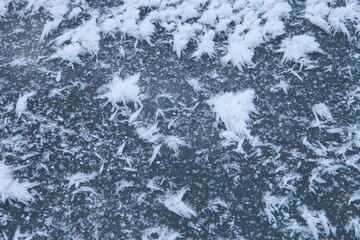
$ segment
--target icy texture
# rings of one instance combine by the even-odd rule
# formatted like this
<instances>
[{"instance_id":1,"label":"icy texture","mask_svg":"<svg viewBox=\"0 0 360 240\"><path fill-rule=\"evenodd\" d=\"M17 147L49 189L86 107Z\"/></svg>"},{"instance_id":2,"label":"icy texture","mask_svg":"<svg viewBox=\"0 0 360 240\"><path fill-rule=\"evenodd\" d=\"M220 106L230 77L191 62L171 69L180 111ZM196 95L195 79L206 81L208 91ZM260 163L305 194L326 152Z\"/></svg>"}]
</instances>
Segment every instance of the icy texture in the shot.
<instances>
[{"instance_id":1,"label":"icy texture","mask_svg":"<svg viewBox=\"0 0 360 240\"><path fill-rule=\"evenodd\" d=\"M360 131L359 1L354 0L342 1L226 0L149 0L134 1L2 0L0 4L0 140L1 165L0 238L11 239L290 239L359 239Z\"/></svg>"},{"instance_id":2,"label":"icy texture","mask_svg":"<svg viewBox=\"0 0 360 240\"><path fill-rule=\"evenodd\" d=\"M33 192L29 192L30 189L35 186L35 184L27 182L28 181L21 182L17 179L13 179L13 170L10 166L6 165L2 162L0 162L0 193L2 202L5 203L7 200L12 201L10 200L26 203L34 200L33 196Z\"/></svg>"}]
</instances>

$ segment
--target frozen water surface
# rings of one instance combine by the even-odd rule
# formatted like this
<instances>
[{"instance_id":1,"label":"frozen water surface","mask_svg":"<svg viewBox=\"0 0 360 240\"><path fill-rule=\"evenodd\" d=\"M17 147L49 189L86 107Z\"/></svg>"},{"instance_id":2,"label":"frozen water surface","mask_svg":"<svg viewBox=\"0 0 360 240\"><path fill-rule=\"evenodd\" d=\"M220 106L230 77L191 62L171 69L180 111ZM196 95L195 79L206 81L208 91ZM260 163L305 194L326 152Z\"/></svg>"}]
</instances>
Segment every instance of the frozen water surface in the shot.
<instances>
[{"instance_id":1,"label":"frozen water surface","mask_svg":"<svg viewBox=\"0 0 360 240\"><path fill-rule=\"evenodd\" d=\"M360 235L360 89L359 58L360 6L357 0L340 1L328 0L288 1L284 0L195 1L181 0L124 1L0 0L0 239L347 239L358 239Z\"/></svg>"}]
</instances>

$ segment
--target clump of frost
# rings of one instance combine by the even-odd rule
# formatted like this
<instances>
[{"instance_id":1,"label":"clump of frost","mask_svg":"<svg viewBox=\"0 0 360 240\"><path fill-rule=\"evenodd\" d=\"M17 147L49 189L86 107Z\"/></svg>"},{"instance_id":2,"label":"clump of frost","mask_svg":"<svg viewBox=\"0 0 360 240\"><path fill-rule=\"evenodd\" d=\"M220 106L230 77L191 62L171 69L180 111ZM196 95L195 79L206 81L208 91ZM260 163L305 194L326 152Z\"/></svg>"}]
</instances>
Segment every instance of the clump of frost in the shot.
<instances>
[{"instance_id":1,"label":"clump of frost","mask_svg":"<svg viewBox=\"0 0 360 240\"><path fill-rule=\"evenodd\" d=\"M3 16L7 13L8 9L8 6L11 1L12 0L4 0L0 1L0 21L1 21Z\"/></svg>"},{"instance_id":2,"label":"clump of frost","mask_svg":"<svg viewBox=\"0 0 360 240\"><path fill-rule=\"evenodd\" d=\"M324 236L329 236L331 232L335 235L336 235L336 228L331 226L330 222L326 216L324 211L313 211L309 210L307 206L302 206L298 209L301 213L301 217L306 221L307 225L307 227L311 232L315 240L319 240L319 234L326 235Z\"/></svg>"},{"instance_id":3,"label":"clump of frost","mask_svg":"<svg viewBox=\"0 0 360 240\"><path fill-rule=\"evenodd\" d=\"M101 29L97 26L97 22L98 14L93 11L91 19L85 22L80 26L75 29L69 30L62 35L56 38L55 42L58 47L57 51L50 58L60 58L67 61L71 63L76 63L80 64L82 63L79 56L85 53L90 53L91 55L95 55L99 52L100 33ZM70 41L70 44L64 44Z\"/></svg>"},{"instance_id":4,"label":"clump of frost","mask_svg":"<svg viewBox=\"0 0 360 240\"><path fill-rule=\"evenodd\" d=\"M283 189L287 189L296 193L296 187L292 184L295 184L293 183L301 179L302 176L300 174L294 173L289 173L282 177L281 181L279 185L280 188Z\"/></svg>"},{"instance_id":5,"label":"clump of frost","mask_svg":"<svg viewBox=\"0 0 360 240\"><path fill-rule=\"evenodd\" d=\"M298 35L282 40L279 51L277 52L283 52L283 57L282 62L284 63L290 61L300 64L300 70L304 66L309 66L312 62L307 54L314 53L320 53L324 52L320 49L320 45L316 41L314 37L305 34L303 35Z\"/></svg>"},{"instance_id":6,"label":"clump of frost","mask_svg":"<svg viewBox=\"0 0 360 240\"><path fill-rule=\"evenodd\" d=\"M326 120L326 121L330 121L333 122L334 120L328 107L323 103L318 103L320 104L316 104L312 107L312 111L315 117L316 121L320 121L320 118L322 118Z\"/></svg>"},{"instance_id":7,"label":"clump of frost","mask_svg":"<svg viewBox=\"0 0 360 240\"><path fill-rule=\"evenodd\" d=\"M150 126L146 127L141 126L136 129L137 132L141 139L145 140L152 143L156 143L162 136L159 132L158 134L159 128L158 130L157 121L156 123Z\"/></svg>"},{"instance_id":8,"label":"clump of frost","mask_svg":"<svg viewBox=\"0 0 360 240\"><path fill-rule=\"evenodd\" d=\"M12 176L13 169L9 166L6 165L2 162L0 162L0 190L1 200L4 204L6 200L12 200L21 202L26 203L33 200L33 194L29 192L29 188L30 189L36 185L25 181L20 183L18 179L13 179L13 174Z\"/></svg>"},{"instance_id":9,"label":"clump of frost","mask_svg":"<svg viewBox=\"0 0 360 240\"><path fill-rule=\"evenodd\" d=\"M256 112L255 104L254 106L253 101L255 97L255 91L251 89L246 90L241 92L232 93L234 92L229 92L222 94L217 95L207 101L207 102L220 120L224 123L227 131L224 131L221 136L225 139L224 146L228 145L234 142L238 143L237 151L242 151L242 144L245 139L252 140L253 139L248 128L248 123L250 120L250 113Z\"/></svg>"},{"instance_id":10,"label":"clump of frost","mask_svg":"<svg viewBox=\"0 0 360 240\"><path fill-rule=\"evenodd\" d=\"M182 139L177 136L166 136L164 141L170 149L174 152L175 156L178 156L179 152L179 147L182 146L187 146L186 142Z\"/></svg>"},{"instance_id":11,"label":"clump of frost","mask_svg":"<svg viewBox=\"0 0 360 240\"><path fill-rule=\"evenodd\" d=\"M270 194L272 193L268 192L263 196L263 202L265 203L265 207L264 211L268 219L270 224L275 223L277 222L276 218L274 214L276 214L280 212L280 209L285 207L288 208L288 201L287 197L280 197L272 195Z\"/></svg>"},{"instance_id":12,"label":"clump of frost","mask_svg":"<svg viewBox=\"0 0 360 240\"><path fill-rule=\"evenodd\" d=\"M26 111L27 107L27 102L29 98L35 95L35 92L33 91L31 92L29 92L22 95L20 93L20 95L16 104L15 110L17 118L20 118L22 114Z\"/></svg>"},{"instance_id":13,"label":"clump of frost","mask_svg":"<svg viewBox=\"0 0 360 240\"><path fill-rule=\"evenodd\" d=\"M346 35L350 41L350 34L349 30L347 26L353 24L355 25L355 28L359 27L360 15L360 7L358 1L346 1L346 5L341 7L331 7L333 0L323 0L325 1L317 0L308 0L306 4L305 12L304 17L309 20L312 24L316 25L325 31L330 34L332 32L335 34L339 31Z\"/></svg>"},{"instance_id":14,"label":"clump of frost","mask_svg":"<svg viewBox=\"0 0 360 240\"><path fill-rule=\"evenodd\" d=\"M65 181L66 179L68 181L67 188L69 189L73 186L75 186L75 188L78 188L81 183L89 182L90 181L94 179L97 175L97 173L87 174L80 172L79 172L69 176L65 177Z\"/></svg>"},{"instance_id":15,"label":"clump of frost","mask_svg":"<svg viewBox=\"0 0 360 240\"><path fill-rule=\"evenodd\" d=\"M316 146L310 143L307 139L307 137L304 137L302 143L305 146L309 149L313 151L317 156L326 156L327 154L327 148L324 146L319 142L319 147Z\"/></svg>"},{"instance_id":16,"label":"clump of frost","mask_svg":"<svg viewBox=\"0 0 360 240\"><path fill-rule=\"evenodd\" d=\"M108 103L112 103L113 107L117 108L117 103L121 103L125 105L131 102L137 103L141 105L140 103L140 99L139 95L140 93L140 89L138 85L138 81L140 78L140 73L130 76L123 80L118 75L114 75L112 81L108 84L103 87L104 88L106 92L98 97L99 98L106 98Z\"/></svg>"},{"instance_id":17,"label":"clump of frost","mask_svg":"<svg viewBox=\"0 0 360 240\"><path fill-rule=\"evenodd\" d=\"M352 202L360 200L360 190L358 191L353 194L352 195L349 200L348 204L349 206Z\"/></svg>"},{"instance_id":18,"label":"clump of frost","mask_svg":"<svg viewBox=\"0 0 360 240\"><path fill-rule=\"evenodd\" d=\"M122 180L121 181L116 183L116 192L118 192L122 191L127 188L132 187L134 186L134 182L130 181Z\"/></svg>"},{"instance_id":19,"label":"clump of frost","mask_svg":"<svg viewBox=\"0 0 360 240\"><path fill-rule=\"evenodd\" d=\"M181 237L181 234L165 227L151 227L153 228L149 228L145 229L143 234L142 235L142 240L149 240L154 239L153 236L156 236L156 239L161 240L175 240Z\"/></svg>"},{"instance_id":20,"label":"clump of frost","mask_svg":"<svg viewBox=\"0 0 360 240\"><path fill-rule=\"evenodd\" d=\"M331 10L331 9L328 4L332 2L332 0L327 0L323 1L319 0L307 0L306 5L304 17L309 20L312 24L316 25L328 33L330 33L330 26L326 19L326 18L329 14Z\"/></svg>"},{"instance_id":21,"label":"clump of frost","mask_svg":"<svg viewBox=\"0 0 360 240\"><path fill-rule=\"evenodd\" d=\"M252 60L254 54L254 50L245 44L242 39L238 36L234 34L234 35L230 36L228 42L228 51L226 55L221 60L225 63L229 63L229 62L239 69L240 70L247 66L250 67L254 66L254 64Z\"/></svg>"},{"instance_id":22,"label":"clump of frost","mask_svg":"<svg viewBox=\"0 0 360 240\"><path fill-rule=\"evenodd\" d=\"M192 216L196 217L197 215L195 211L192 208L182 201L182 199L187 190L188 189L181 189L181 190L174 194L169 193L165 196L165 200L162 201L162 202L168 210L182 217L187 218L191 218Z\"/></svg>"},{"instance_id":23,"label":"clump of frost","mask_svg":"<svg viewBox=\"0 0 360 240\"><path fill-rule=\"evenodd\" d=\"M277 91L282 90L286 95L288 92L289 84L281 80L280 83L277 84L270 89L271 92L279 92Z\"/></svg>"},{"instance_id":24,"label":"clump of frost","mask_svg":"<svg viewBox=\"0 0 360 240\"><path fill-rule=\"evenodd\" d=\"M214 40L215 35L215 31L211 30L210 30L207 32L201 37L196 50L193 54L192 56L198 59L202 56L205 55L207 55L212 58L215 54L215 44L213 38Z\"/></svg>"},{"instance_id":25,"label":"clump of frost","mask_svg":"<svg viewBox=\"0 0 360 240\"><path fill-rule=\"evenodd\" d=\"M176 53L179 59L182 53L182 52L187 46L190 40L195 37L196 30L197 31L201 29L201 25L199 24L192 24L186 23L181 25L179 25L177 30L173 33L173 49Z\"/></svg>"},{"instance_id":26,"label":"clump of frost","mask_svg":"<svg viewBox=\"0 0 360 240\"><path fill-rule=\"evenodd\" d=\"M354 217L356 218L353 218L346 224L345 229L347 233L353 229L354 231L355 238L358 239L360 238L360 218L358 217Z\"/></svg>"},{"instance_id":27,"label":"clump of frost","mask_svg":"<svg viewBox=\"0 0 360 240\"><path fill-rule=\"evenodd\" d=\"M221 198L217 197L217 198L210 200L208 204L208 208L212 209L213 211L217 211L219 206L223 207L224 208L229 209L229 204L228 204L223 200Z\"/></svg>"}]
</instances>

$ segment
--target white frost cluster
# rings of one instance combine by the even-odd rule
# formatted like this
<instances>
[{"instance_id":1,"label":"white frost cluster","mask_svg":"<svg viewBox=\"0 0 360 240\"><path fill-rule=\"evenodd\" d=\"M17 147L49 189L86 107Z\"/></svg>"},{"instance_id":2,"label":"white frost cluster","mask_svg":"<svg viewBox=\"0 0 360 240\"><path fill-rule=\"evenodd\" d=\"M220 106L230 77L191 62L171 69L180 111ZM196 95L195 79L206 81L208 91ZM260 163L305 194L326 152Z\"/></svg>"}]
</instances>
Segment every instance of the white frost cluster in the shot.
<instances>
[{"instance_id":1,"label":"white frost cluster","mask_svg":"<svg viewBox=\"0 0 360 240\"><path fill-rule=\"evenodd\" d=\"M62 35L56 38L55 42L58 47L56 53L50 58L60 58L68 61L71 63L76 63L80 64L82 63L78 56L86 53L90 53L92 55L96 55L99 50L99 42L101 38L99 34L101 29L98 27L96 22L98 17L98 13L94 12L91 19L85 22L80 26L75 29L70 30L66 32ZM68 40L71 43L67 44Z\"/></svg>"},{"instance_id":2,"label":"white frost cluster","mask_svg":"<svg viewBox=\"0 0 360 240\"><path fill-rule=\"evenodd\" d=\"M274 214L279 213L281 208L285 208L284 207L288 208L288 201L287 197L282 197L271 195L270 191L269 193L268 191L263 197L263 202L265 203L265 207L264 211L268 219L270 224L275 223L277 222L276 218Z\"/></svg>"},{"instance_id":3,"label":"white frost cluster","mask_svg":"<svg viewBox=\"0 0 360 240\"><path fill-rule=\"evenodd\" d=\"M165 30L172 38L173 49L179 57L189 44L196 43L197 46L191 57L199 58L205 55L212 57L216 54L225 52L223 46L216 46L214 39L218 36L225 37L226 53L222 57L223 63L230 63L240 69L246 66L254 66L252 60L255 48L285 33L284 20L289 17L292 9L289 3L284 0L266 0L236 1L218 0L212 1L206 0L194 1L190 0L178 1L168 0L138 1L125 1L120 5L104 9L91 11L88 4L84 1L55 0L41 1L27 0L28 4L26 10L35 13L42 9L49 14L50 18L44 25L40 40L47 38L63 21L76 19L82 11L92 16L74 29L62 33L55 39L56 51L50 58L59 58L68 62L81 64L80 56L89 53L93 55L97 54L101 37L121 35L134 37L138 40L144 40L152 45L152 38L156 32ZM6 14L6 2L0 8L0 14ZM145 14L141 13L144 8L148 10Z\"/></svg>"},{"instance_id":4,"label":"white frost cluster","mask_svg":"<svg viewBox=\"0 0 360 240\"><path fill-rule=\"evenodd\" d=\"M117 103L121 103L125 105L131 102L132 102L140 104L140 99L139 95L140 93L140 89L138 85L138 81L140 78L140 74L136 74L131 76L130 76L123 80L118 75L114 75L114 76L111 82L105 86L104 87L106 92L98 97L99 98L106 98L108 102L112 104L115 108L117 105Z\"/></svg>"},{"instance_id":5,"label":"white frost cluster","mask_svg":"<svg viewBox=\"0 0 360 240\"><path fill-rule=\"evenodd\" d=\"M350 41L350 33L347 26L350 23L356 24L355 27L360 32L360 6L358 0L353 0L345 1L346 6L340 7L332 7L333 0L307 0L306 5L304 17L307 19L313 24L319 27L328 33L334 32L335 35L339 31L340 31L347 36Z\"/></svg>"},{"instance_id":6,"label":"white frost cluster","mask_svg":"<svg viewBox=\"0 0 360 240\"><path fill-rule=\"evenodd\" d=\"M351 231L353 228L354 232L355 238L358 239L360 238L360 218L358 217L354 217L356 218L353 218L349 221L345 227L346 231L347 232Z\"/></svg>"},{"instance_id":7,"label":"white frost cluster","mask_svg":"<svg viewBox=\"0 0 360 240\"><path fill-rule=\"evenodd\" d=\"M235 93L229 92L222 94L217 95L212 98L208 100L208 103L216 114L218 119L219 119L225 124L226 130L221 133L221 136L226 139L223 143L223 147L229 145L233 143L238 143L237 151L242 152L242 144L245 139L252 140L252 137L248 128L248 123L250 120L250 113L256 112L256 109L253 100L255 97L255 91L251 89L246 90L241 92L241 91Z\"/></svg>"},{"instance_id":8,"label":"white frost cluster","mask_svg":"<svg viewBox=\"0 0 360 240\"><path fill-rule=\"evenodd\" d=\"M6 200L12 200L21 202L26 203L33 200L33 195L28 191L36 184L23 181L25 182L19 182L19 180L15 179L13 179L13 174L12 176L13 169L9 166L6 165L2 162L0 162L0 192L1 200L4 204Z\"/></svg>"},{"instance_id":9,"label":"white frost cluster","mask_svg":"<svg viewBox=\"0 0 360 240\"><path fill-rule=\"evenodd\" d=\"M80 172L79 172L67 177L64 179L68 181L67 188L69 189L73 186L75 186L75 188L78 188L81 183L89 182L89 181L94 179L97 175L97 173L88 174Z\"/></svg>"},{"instance_id":10,"label":"white frost cluster","mask_svg":"<svg viewBox=\"0 0 360 240\"><path fill-rule=\"evenodd\" d=\"M161 240L175 240L180 238L181 236L181 234L165 227L151 227L153 228L149 228L145 229L143 234L142 235L142 240L150 240L154 238L152 237L155 233L157 235L156 239Z\"/></svg>"},{"instance_id":11,"label":"white frost cluster","mask_svg":"<svg viewBox=\"0 0 360 240\"><path fill-rule=\"evenodd\" d=\"M295 232L299 232L303 234L306 234L311 233L313 237L313 239L317 240L319 239L319 235L323 235L328 236L332 233L336 236L336 228L331 225L324 211L315 211L309 210L307 206L302 206L298 208L299 212L301 213L301 217L306 221L307 226L300 225L296 220L292 219L289 224L288 222L288 227L285 229Z\"/></svg>"},{"instance_id":12,"label":"white frost cluster","mask_svg":"<svg viewBox=\"0 0 360 240\"><path fill-rule=\"evenodd\" d=\"M308 54L313 53L322 53L319 43L317 43L314 37L307 35L303 34L305 35L298 35L282 40L280 48L280 49L276 51L284 53L283 54L283 62L294 61L292 62L299 63L300 65L300 69L304 66L309 66L312 62L308 55Z\"/></svg>"},{"instance_id":13,"label":"white frost cluster","mask_svg":"<svg viewBox=\"0 0 360 240\"><path fill-rule=\"evenodd\" d=\"M166 208L170 211L182 217L187 218L191 218L192 216L196 217L197 215L195 211L192 208L182 201L182 199L187 190L188 189L181 189L181 190L174 194L167 194L164 201L162 201Z\"/></svg>"},{"instance_id":14,"label":"white frost cluster","mask_svg":"<svg viewBox=\"0 0 360 240\"><path fill-rule=\"evenodd\" d=\"M29 92L19 96L18 101L17 101L15 110L17 118L20 118L23 113L25 113L25 112L27 108L27 102L29 98L35 95L35 92L33 91L31 92Z\"/></svg>"},{"instance_id":15,"label":"white frost cluster","mask_svg":"<svg viewBox=\"0 0 360 240\"><path fill-rule=\"evenodd\" d=\"M328 107L323 103L318 103L320 104L316 104L312 107L312 111L313 113L315 118L315 122L312 123L312 126L320 126L323 122L320 120L325 120L325 122L334 122L334 120L330 111Z\"/></svg>"}]
</instances>

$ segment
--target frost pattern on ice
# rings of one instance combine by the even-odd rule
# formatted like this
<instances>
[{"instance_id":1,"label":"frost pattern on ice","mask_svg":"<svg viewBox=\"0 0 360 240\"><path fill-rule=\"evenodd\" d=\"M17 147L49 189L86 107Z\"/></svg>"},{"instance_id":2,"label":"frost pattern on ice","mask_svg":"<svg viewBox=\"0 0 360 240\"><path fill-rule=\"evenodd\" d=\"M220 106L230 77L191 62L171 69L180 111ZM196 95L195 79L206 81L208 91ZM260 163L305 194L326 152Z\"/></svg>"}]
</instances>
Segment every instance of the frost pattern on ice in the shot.
<instances>
[{"instance_id":1,"label":"frost pattern on ice","mask_svg":"<svg viewBox=\"0 0 360 240\"><path fill-rule=\"evenodd\" d=\"M182 217L187 218L196 217L197 213L189 206L184 202L183 203L182 199L184 195L187 191L187 189L182 189L175 193L176 194L169 193L165 196L165 200L162 201L166 208L170 211Z\"/></svg>"},{"instance_id":2,"label":"frost pattern on ice","mask_svg":"<svg viewBox=\"0 0 360 240\"><path fill-rule=\"evenodd\" d=\"M316 25L322 29L326 32L330 34L332 31L334 35L339 31L340 31L347 36L350 41L350 33L348 27L349 24L353 23L358 32L360 29L360 6L358 1L354 0L345 1L346 5L341 7L334 7L333 5L334 1L330 0L307 0L306 5L304 17L308 19L312 24Z\"/></svg>"},{"instance_id":3,"label":"frost pattern on ice","mask_svg":"<svg viewBox=\"0 0 360 240\"><path fill-rule=\"evenodd\" d=\"M315 211L309 210L307 206L303 205L305 206L300 206L298 210L301 214L301 216L306 222L306 226L303 225L299 223L294 219L291 219L289 223L287 225L286 230L287 230L300 233L305 235L306 237L308 233L311 233L313 238L317 240L319 239L319 235L329 236L330 234L331 233L335 235L336 235L336 228L331 225L326 215L323 211Z\"/></svg>"},{"instance_id":4,"label":"frost pattern on ice","mask_svg":"<svg viewBox=\"0 0 360 240\"><path fill-rule=\"evenodd\" d=\"M322 53L319 43L317 43L315 38L311 36L307 35L296 35L291 38L287 38L282 41L280 47L278 51L283 53L283 62L285 63L289 61L292 61L300 64L300 70L304 66L309 66L313 61L309 58L308 54L313 53Z\"/></svg>"},{"instance_id":5,"label":"frost pattern on ice","mask_svg":"<svg viewBox=\"0 0 360 240\"><path fill-rule=\"evenodd\" d=\"M243 141L246 139L252 141L253 137L251 136L250 131L248 127L248 123L250 120L250 114L256 112L256 109L253 100L255 97L255 91L251 89L246 90L241 92L241 91L235 93L229 92L223 94L219 94L211 98L207 102L211 107L216 114L217 118L221 120L225 125L226 131L221 132L221 136L226 140L223 142L223 146L227 146L237 142L237 151L243 152L242 147Z\"/></svg>"},{"instance_id":6,"label":"frost pattern on ice","mask_svg":"<svg viewBox=\"0 0 360 240\"><path fill-rule=\"evenodd\" d=\"M12 167L6 165L2 162L0 162L0 190L1 200L4 204L7 200L11 201L12 200L21 202L26 203L34 200L33 193L28 191L36 185L34 183L30 183L25 181L21 182L17 179L14 179L13 174L12 175L13 171Z\"/></svg>"}]
</instances>

